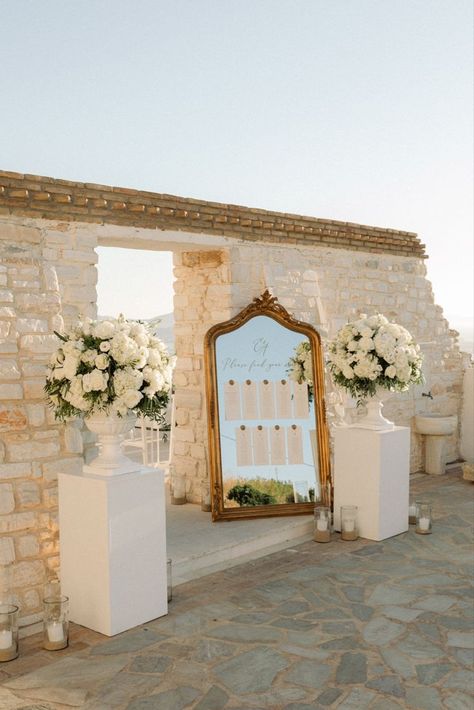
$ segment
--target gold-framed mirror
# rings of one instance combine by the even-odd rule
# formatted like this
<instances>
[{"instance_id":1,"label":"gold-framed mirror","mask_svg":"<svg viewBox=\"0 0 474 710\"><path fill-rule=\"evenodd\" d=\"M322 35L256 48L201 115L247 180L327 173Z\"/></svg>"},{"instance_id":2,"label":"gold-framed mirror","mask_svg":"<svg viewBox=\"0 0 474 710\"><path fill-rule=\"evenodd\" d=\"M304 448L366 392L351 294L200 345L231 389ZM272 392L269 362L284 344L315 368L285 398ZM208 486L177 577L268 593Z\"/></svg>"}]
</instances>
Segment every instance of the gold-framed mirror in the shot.
<instances>
[{"instance_id":1,"label":"gold-framed mirror","mask_svg":"<svg viewBox=\"0 0 474 710\"><path fill-rule=\"evenodd\" d=\"M213 521L312 513L314 505L331 505L331 484L328 431L325 414L323 365L320 336L311 325L294 319L267 290L232 319L214 326L205 334L205 358L212 516Z\"/></svg>"}]
</instances>

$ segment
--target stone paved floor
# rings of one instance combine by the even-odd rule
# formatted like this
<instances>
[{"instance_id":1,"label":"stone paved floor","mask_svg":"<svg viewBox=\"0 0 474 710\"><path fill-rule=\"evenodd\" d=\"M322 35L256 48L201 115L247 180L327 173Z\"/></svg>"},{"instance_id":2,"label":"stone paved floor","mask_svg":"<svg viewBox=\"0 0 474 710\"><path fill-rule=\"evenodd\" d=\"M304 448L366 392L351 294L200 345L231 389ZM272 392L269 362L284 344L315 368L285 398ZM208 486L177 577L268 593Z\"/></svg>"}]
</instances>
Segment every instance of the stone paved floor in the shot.
<instances>
[{"instance_id":1,"label":"stone paved floor","mask_svg":"<svg viewBox=\"0 0 474 710\"><path fill-rule=\"evenodd\" d=\"M168 616L110 639L76 626L72 627L70 648L62 652L43 652L38 635L22 641L20 659L0 666L0 709L55 710L77 707L87 710L182 710L250 710L256 708L275 710L308 710L316 708L391 710L398 708L472 710L474 636L472 527L474 508L472 484L462 480L459 469L440 477L418 476L412 485L413 493L433 502L435 518L434 533L430 536L415 535L414 530L381 543L367 541L341 542L336 534L330 546L310 542L177 587Z\"/></svg>"}]
</instances>

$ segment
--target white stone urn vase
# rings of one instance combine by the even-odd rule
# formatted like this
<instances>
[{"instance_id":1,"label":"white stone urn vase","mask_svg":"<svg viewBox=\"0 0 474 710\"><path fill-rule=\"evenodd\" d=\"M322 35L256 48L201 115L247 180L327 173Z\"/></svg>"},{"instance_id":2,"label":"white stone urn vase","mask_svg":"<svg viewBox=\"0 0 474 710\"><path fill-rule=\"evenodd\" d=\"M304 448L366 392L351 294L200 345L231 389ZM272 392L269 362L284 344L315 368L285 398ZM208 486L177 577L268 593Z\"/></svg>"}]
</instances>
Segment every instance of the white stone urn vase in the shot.
<instances>
[{"instance_id":1,"label":"white stone urn vase","mask_svg":"<svg viewBox=\"0 0 474 710\"><path fill-rule=\"evenodd\" d=\"M394 429L394 423L384 417L382 413L383 403L392 396L392 392L386 389L379 387L377 387L375 395L369 399L365 404L367 411L366 415L351 425L354 428L361 428L381 431L385 430L389 431Z\"/></svg>"},{"instance_id":2,"label":"white stone urn vase","mask_svg":"<svg viewBox=\"0 0 474 710\"><path fill-rule=\"evenodd\" d=\"M125 455L122 450L122 442L126 435L134 426L137 418L135 414L130 411L124 416L120 417L117 413L100 412L86 417L84 421L88 429L98 436L99 454L84 470L88 473L104 476L114 476L133 472L139 470L140 466Z\"/></svg>"}]
</instances>

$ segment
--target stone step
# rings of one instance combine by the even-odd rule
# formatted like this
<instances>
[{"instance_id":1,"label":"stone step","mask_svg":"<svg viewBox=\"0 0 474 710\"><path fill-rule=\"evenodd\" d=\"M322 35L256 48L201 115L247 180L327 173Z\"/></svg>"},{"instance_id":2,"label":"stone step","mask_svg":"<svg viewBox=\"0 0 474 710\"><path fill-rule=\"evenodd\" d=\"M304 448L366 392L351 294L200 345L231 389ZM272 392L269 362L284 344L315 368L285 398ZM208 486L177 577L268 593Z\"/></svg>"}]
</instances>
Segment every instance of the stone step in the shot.
<instances>
[{"instance_id":1,"label":"stone step","mask_svg":"<svg viewBox=\"0 0 474 710\"><path fill-rule=\"evenodd\" d=\"M210 513L203 513L198 505L187 504L182 506L168 506L167 511L167 554L172 560L172 570L173 586L195 579L292 546L311 539L313 532L313 515L266 518L262 519L212 523Z\"/></svg>"}]
</instances>

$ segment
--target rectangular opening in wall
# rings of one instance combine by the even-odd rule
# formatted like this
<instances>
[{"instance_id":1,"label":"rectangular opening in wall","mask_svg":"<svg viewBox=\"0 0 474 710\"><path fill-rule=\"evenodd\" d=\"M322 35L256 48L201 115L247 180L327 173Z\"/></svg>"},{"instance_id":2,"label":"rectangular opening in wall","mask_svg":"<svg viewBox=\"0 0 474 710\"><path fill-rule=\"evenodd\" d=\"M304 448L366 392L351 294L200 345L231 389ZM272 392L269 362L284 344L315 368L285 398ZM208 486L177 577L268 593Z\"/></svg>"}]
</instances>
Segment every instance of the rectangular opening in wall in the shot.
<instances>
[{"instance_id":1,"label":"rectangular opening in wall","mask_svg":"<svg viewBox=\"0 0 474 710\"><path fill-rule=\"evenodd\" d=\"M166 346L169 353L174 355L173 275L172 252L117 248L118 247L98 247L97 311L99 319L116 318L122 313L128 320L139 320L147 323L152 333L160 338ZM170 444L172 413L172 398L170 398L162 422L157 423L146 417L139 417L133 431L123 444L124 451L128 457L147 466L165 466L170 458Z\"/></svg>"},{"instance_id":2,"label":"rectangular opening in wall","mask_svg":"<svg viewBox=\"0 0 474 710\"><path fill-rule=\"evenodd\" d=\"M116 317L121 313L128 319L148 321L155 333L167 346L170 353L174 353L173 280L172 252L162 251L152 251L111 247L98 247L97 252L99 257L98 268L97 299L98 318Z\"/></svg>"}]
</instances>

